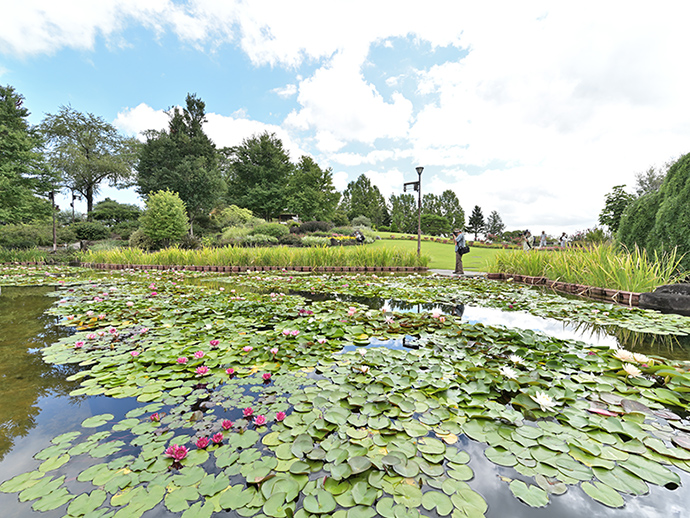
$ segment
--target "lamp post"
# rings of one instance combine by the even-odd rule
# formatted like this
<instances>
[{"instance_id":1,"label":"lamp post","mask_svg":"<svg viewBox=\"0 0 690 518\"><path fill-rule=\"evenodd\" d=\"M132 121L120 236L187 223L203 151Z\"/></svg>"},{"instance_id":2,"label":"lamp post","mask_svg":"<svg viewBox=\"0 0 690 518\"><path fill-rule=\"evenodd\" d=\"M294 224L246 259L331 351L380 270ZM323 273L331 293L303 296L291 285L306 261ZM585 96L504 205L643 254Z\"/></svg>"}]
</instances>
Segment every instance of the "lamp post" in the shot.
<instances>
[{"instance_id":1,"label":"lamp post","mask_svg":"<svg viewBox=\"0 0 690 518\"><path fill-rule=\"evenodd\" d=\"M417 250L418 258L421 254L421 176L424 168L420 166L415 168L418 175L418 181L414 182L408 182L404 183L404 192L406 192L408 186L411 186L414 190L418 192L418 243Z\"/></svg>"}]
</instances>

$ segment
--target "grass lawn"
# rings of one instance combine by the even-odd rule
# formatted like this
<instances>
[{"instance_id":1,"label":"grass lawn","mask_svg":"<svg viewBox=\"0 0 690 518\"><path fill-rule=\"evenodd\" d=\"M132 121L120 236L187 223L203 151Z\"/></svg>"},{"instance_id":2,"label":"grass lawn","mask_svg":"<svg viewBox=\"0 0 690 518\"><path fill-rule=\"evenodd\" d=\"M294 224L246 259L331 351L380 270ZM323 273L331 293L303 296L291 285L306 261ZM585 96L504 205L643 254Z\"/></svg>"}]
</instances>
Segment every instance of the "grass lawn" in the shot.
<instances>
[{"instance_id":1,"label":"grass lawn","mask_svg":"<svg viewBox=\"0 0 690 518\"><path fill-rule=\"evenodd\" d=\"M453 245L421 240L421 252L431 257L429 268L454 270L455 266L455 254ZM487 260L491 259L500 249L471 247L470 253L463 256L463 265L465 270L480 272L486 271L485 267ZM405 251L411 251L416 252L417 248L417 240L396 240L386 239L381 235L382 239L366 246L374 248L398 248Z\"/></svg>"}]
</instances>

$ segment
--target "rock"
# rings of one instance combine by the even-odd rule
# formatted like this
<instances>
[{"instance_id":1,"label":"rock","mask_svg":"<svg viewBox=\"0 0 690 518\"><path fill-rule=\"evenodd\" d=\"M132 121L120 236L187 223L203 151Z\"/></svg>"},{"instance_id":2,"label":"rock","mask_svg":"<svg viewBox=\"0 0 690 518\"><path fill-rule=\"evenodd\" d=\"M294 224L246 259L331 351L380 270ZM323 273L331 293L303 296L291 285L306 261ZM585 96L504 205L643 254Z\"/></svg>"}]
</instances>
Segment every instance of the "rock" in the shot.
<instances>
[{"instance_id":1,"label":"rock","mask_svg":"<svg viewBox=\"0 0 690 518\"><path fill-rule=\"evenodd\" d=\"M666 313L673 313L688 316L690 316L690 284L675 284L660 286L652 292L641 293L639 300L639 307L646 309L651 309L660 311Z\"/></svg>"}]
</instances>

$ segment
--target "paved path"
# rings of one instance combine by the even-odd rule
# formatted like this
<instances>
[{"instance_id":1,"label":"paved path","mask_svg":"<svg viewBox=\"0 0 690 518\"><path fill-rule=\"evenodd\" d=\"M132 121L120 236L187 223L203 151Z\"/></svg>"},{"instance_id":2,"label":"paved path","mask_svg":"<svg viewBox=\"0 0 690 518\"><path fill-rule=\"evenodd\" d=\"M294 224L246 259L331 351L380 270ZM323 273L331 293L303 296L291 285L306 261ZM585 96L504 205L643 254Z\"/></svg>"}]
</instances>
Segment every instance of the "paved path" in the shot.
<instances>
[{"instance_id":1,"label":"paved path","mask_svg":"<svg viewBox=\"0 0 690 518\"><path fill-rule=\"evenodd\" d=\"M448 269L429 269L428 272L447 277L457 277L452 270ZM479 272L469 271L465 270L464 277L482 277L487 274L484 272Z\"/></svg>"}]
</instances>

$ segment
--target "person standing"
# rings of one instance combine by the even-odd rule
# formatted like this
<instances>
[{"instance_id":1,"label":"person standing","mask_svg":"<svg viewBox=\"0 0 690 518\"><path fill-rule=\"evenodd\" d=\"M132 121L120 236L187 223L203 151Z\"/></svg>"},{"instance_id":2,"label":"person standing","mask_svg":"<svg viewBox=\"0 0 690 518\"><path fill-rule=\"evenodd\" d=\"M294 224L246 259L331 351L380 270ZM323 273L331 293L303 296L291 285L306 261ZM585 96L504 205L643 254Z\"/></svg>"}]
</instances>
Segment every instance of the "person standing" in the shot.
<instances>
[{"instance_id":1,"label":"person standing","mask_svg":"<svg viewBox=\"0 0 690 518\"><path fill-rule=\"evenodd\" d=\"M542 231L540 238L539 247L540 249L546 247L547 243L547 239L546 236L545 231Z\"/></svg>"},{"instance_id":2,"label":"person standing","mask_svg":"<svg viewBox=\"0 0 690 518\"><path fill-rule=\"evenodd\" d=\"M466 244L464 232L460 229L456 228L453 232L455 242L456 264L454 274L459 275L464 275L463 263L462 262L462 257Z\"/></svg>"},{"instance_id":3,"label":"person standing","mask_svg":"<svg viewBox=\"0 0 690 518\"><path fill-rule=\"evenodd\" d=\"M560 242L561 248L566 248L568 239L567 240L567 236L565 232L563 232L560 238Z\"/></svg>"},{"instance_id":4,"label":"person standing","mask_svg":"<svg viewBox=\"0 0 690 518\"><path fill-rule=\"evenodd\" d=\"M523 249L524 251L528 251L532 249L533 245L533 237L530 232L529 230L526 230L523 235Z\"/></svg>"}]
</instances>

